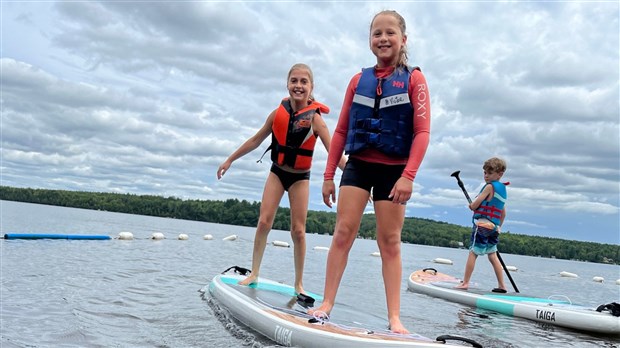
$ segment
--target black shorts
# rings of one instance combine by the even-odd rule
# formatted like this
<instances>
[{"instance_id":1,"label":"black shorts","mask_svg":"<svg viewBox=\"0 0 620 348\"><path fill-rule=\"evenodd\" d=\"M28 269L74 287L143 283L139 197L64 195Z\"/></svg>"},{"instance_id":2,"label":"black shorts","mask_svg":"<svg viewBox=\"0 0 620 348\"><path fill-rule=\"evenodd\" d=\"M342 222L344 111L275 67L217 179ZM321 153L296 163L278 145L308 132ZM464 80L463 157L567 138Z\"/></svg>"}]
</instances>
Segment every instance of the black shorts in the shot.
<instances>
[{"instance_id":1,"label":"black shorts","mask_svg":"<svg viewBox=\"0 0 620 348\"><path fill-rule=\"evenodd\" d=\"M347 162L341 178L340 187L345 186L352 186L361 188L370 192L372 191L373 201L386 200L390 200L389 195L396 182L401 176L406 165L390 165L367 162L354 158L350 158Z\"/></svg>"},{"instance_id":2,"label":"black shorts","mask_svg":"<svg viewBox=\"0 0 620 348\"><path fill-rule=\"evenodd\" d=\"M280 168L274 164L272 164L271 171L279 178L284 188L287 192L291 186L298 181L303 180L310 180L310 171L302 173L296 173L288 172Z\"/></svg>"}]
</instances>

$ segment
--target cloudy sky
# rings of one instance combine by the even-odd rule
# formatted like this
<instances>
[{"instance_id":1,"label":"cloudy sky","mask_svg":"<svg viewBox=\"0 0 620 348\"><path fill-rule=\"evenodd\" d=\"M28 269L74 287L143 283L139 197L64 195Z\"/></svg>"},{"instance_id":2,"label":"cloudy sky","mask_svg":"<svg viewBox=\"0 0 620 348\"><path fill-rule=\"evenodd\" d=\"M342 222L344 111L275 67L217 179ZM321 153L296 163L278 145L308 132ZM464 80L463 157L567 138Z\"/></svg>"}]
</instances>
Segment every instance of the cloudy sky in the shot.
<instances>
[{"instance_id":1,"label":"cloudy sky","mask_svg":"<svg viewBox=\"0 0 620 348\"><path fill-rule=\"evenodd\" d=\"M376 62L367 45L371 17L382 9L396 9L406 18L410 64L420 66L428 81L432 100L431 143L414 185L414 195L407 207L407 215L469 226L471 217L463 194L450 174L458 169L472 198L482 185L482 162L493 155L505 158L509 167L503 179L511 182L504 230L515 233L620 244L619 2L391 2L97 1L2 1L1 6L1 184L8 186L174 196L186 199L222 200L232 198L259 201L270 161L256 162L269 143L235 162L221 181L216 180L216 167L260 126L286 93L286 75L292 63L305 62L315 70L315 97L333 109L324 119L333 132L348 81L357 71ZM327 152L318 143L311 182L310 210L325 210L320 191Z\"/></svg>"}]
</instances>

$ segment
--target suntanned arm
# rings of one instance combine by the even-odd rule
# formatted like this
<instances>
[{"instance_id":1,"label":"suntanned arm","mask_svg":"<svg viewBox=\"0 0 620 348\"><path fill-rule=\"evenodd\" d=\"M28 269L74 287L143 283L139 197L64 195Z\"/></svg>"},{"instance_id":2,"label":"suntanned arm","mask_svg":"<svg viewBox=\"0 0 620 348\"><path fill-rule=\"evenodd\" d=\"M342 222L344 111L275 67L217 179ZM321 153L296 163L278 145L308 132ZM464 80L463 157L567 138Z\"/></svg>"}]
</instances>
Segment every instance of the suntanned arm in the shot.
<instances>
[{"instance_id":1,"label":"suntanned arm","mask_svg":"<svg viewBox=\"0 0 620 348\"><path fill-rule=\"evenodd\" d=\"M234 161L242 157L246 154L254 150L271 134L272 130L272 125L276 114L276 110L273 110L267 118L263 126L251 137L247 140L235 151L220 165L217 171L217 175L218 181L224 175Z\"/></svg>"},{"instance_id":2,"label":"suntanned arm","mask_svg":"<svg viewBox=\"0 0 620 348\"><path fill-rule=\"evenodd\" d=\"M328 129L326 124L320 114L316 113L313 119L313 127L315 135L319 137L325 148L329 155L331 141L331 137ZM343 170L346 163L346 158L343 154L340 159L338 163L338 168Z\"/></svg>"},{"instance_id":3,"label":"suntanned arm","mask_svg":"<svg viewBox=\"0 0 620 348\"><path fill-rule=\"evenodd\" d=\"M482 202L486 200L490 200L493 196L494 192L493 191L493 185L491 184L486 184L486 185L481 193L475 198L473 202L469 204L469 207L472 211L478 209Z\"/></svg>"}]
</instances>

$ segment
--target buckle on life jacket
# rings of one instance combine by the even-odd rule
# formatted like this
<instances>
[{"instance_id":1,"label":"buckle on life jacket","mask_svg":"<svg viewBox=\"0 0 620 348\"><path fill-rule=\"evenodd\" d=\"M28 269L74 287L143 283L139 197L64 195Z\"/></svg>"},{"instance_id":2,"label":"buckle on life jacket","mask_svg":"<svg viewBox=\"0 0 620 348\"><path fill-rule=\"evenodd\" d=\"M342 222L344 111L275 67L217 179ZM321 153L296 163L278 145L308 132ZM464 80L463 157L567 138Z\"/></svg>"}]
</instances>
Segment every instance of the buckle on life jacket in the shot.
<instances>
[{"instance_id":1,"label":"buckle on life jacket","mask_svg":"<svg viewBox=\"0 0 620 348\"><path fill-rule=\"evenodd\" d=\"M367 141L369 144L376 145L381 143L381 134L377 133L367 133Z\"/></svg>"},{"instance_id":2,"label":"buckle on life jacket","mask_svg":"<svg viewBox=\"0 0 620 348\"><path fill-rule=\"evenodd\" d=\"M382 119L370 118L365 118L367 119L357 120L355 126L359 129L363 129L369 131L380 131L382 128Z\"/></svg>"},{"instance_id":3,"label":"buckle on life jacket","mask_svg":"<svg viewBox=\"0 0 620 348\"><path fill-rule=\"evenodd\" d=\"M381 133L361 132L359 131L355 133L354 138L354 142L358 144L364 144L368 146L375 147L377 147L374 145L377 145L381 143Z\"/></svg>"}]
</instances>

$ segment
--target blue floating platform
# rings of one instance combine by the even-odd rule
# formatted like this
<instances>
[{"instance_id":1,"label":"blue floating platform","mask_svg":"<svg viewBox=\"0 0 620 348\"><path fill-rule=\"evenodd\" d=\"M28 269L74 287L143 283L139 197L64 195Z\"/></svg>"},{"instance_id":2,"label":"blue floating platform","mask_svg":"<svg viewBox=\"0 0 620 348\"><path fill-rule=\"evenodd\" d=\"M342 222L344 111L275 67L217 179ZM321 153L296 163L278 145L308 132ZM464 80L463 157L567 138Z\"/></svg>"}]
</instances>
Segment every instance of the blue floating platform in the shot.
<instances>
[{"instance_id":1,"label":"blue floating platform","mask_svg":"<svg viewBox=\"0 0 620 348\"><path fill-rule=\"evenodd\" d=\"M79 235L57 234L43 234L21 233L9 233L4 235L4 239L56 239L79 240L107 240L112 238L106 235Z\"/></svg>"}]
</instances>

